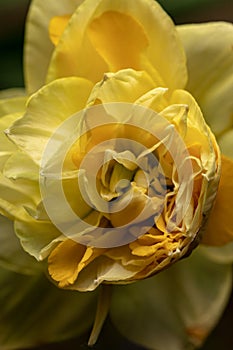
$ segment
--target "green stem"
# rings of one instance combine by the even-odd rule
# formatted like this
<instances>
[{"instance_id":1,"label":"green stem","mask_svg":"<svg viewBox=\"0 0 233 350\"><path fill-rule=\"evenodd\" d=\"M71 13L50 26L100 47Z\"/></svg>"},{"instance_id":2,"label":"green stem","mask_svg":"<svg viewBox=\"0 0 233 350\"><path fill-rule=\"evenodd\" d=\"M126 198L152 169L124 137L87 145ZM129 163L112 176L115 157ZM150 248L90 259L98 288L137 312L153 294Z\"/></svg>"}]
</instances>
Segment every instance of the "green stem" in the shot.
<instances>
[{"instance_id":1,"label":"green stem","mask_svg":"<svg viewBox=\"0 0 233 350\"><path fill-rule=\"evenodd\" d=\"M91 334L88 342L88 346L93 346L96 342L102 329L104 323L109 311L111 299L111 285L102 285L100 288L99 298L98 301L95 319Z\"/></svg>"}]
</instances>

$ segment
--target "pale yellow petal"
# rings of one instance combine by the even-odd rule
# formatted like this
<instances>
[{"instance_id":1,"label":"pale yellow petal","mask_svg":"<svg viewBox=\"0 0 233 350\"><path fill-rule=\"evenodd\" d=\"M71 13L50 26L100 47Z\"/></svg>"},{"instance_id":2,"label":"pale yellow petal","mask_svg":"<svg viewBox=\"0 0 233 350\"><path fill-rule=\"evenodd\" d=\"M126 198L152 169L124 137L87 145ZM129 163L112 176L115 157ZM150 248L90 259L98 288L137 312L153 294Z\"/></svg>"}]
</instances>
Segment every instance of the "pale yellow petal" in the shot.
<instances>
[{"instance_id":1,"label":"pale yellow petal","mask_svg":"<svg viewBox=\"0 0 233 350\"><path fill-rule=\"evenodd\" d=\"M2 171L2 168L5 162L17 149L15 145L9 140L5 134L5 130L9 128L15 121L21 117L24 111L26 103L26 97L19 96L21 97L9 98L5 98L0 100L0 156L0 171Z\"/></svg>"},{"instance_id":2,"label":"pale yellow petal","mask_svg":"<svg viewBox=\"0 0 233 350\"><path fill-rule=\"evenodd\" d=\"M15 180L20 179L28 179L29 181L33 180L34 181L38 181L39 177L39 168L33 161L26 153L20 151L16 151L10 156L4 165L3 173L7 178Z\"/></svg>"},{"instance_id":3,"label":"pale yellow petal","mask_svg":"<svg viewBox=\"0 0 233 350\"><path fill-rule=\"evenodd\" d=\"M92 291L98 287L102 283L116 283L119 281L124 281L128 279L133 277L136 273L136 268L126 267L122 266L122 264L117 261L113 261L105 256L102 255L95 260L84 269L80 273L78 278L76 282L72 288L81 291Z\"/></svg>"},{"instance_id":4,"label":"pale yellow petal","mask_svg":"<svg viewBox=\"0 0 233 350\"><path fill-rule=\"evenodd\" d=\"M4 215L8 216L13 219L16 218L22 219L26 214L26 210L29 209L34 210L40 200L40 193L38 184L31 180L25 179L12 180L7 178L0 173L0 212Z\"/></svg>"},{"instance_id":5,"label":"pale yellow petal","mask_svg":"<svg viewBox=\"0 0 233 350\"><path fill-rule=\"evenodd\" d=\"M33 93L43 85L44 85L48 66L52 53L54 47L49 37L49 23L52 17L70 14L72 14L83 0L61 0L57 1L49 0L34 0L31 4L26 23L26 32L24 52L24 68L26 88L29 94Z\"/></svg>"},{"instance_id":6,"label":"pale yellow petal","mask_svg":"<svg viewBox=\"0 0 233 350\"><path fill-rule=\"evenodd\" d=\"M233 203L233 184L232 180L233 174L233 161L226 157L222 155L222 166L221 173L220 182L217 194L216 201L210 215L203 235L202 243L208 245L218 246L223 245L229 242L233 241L233 217L232 213Z\"/></svg>"},{"instance_id":7,"label":"pale yellow petal","mask_svg":"<svg viewBox=\"0 0 233 350\"><path fill-rule=\"evenodd\" d=\"M218 142L221 150L223 154L224 154L230 158L232 158L233 160L233 129L231 129L219 137Z\"/></svg>"},{"instance_id":8,"label":"pale yellow petal","mask_svg":"<svg viewBox=\"0 0 233 350\"><path fill-rule=\"evenodd\" d=\"M25 96L19 96L17 97L0 99L0 115L1 117L5 115L17 113L23 113L25 109L26 105L27 97Z\"/></svg>"},{"instance_id":9,"label":"pale yellow petal","mask_svg":"<svg viewBox=\"0 0 233 350\"><path fill-rule=\"evenodd\" d=\"M132 103L144 94L153 88L154 86L153 80L150 77L146 72L140 72L130 69L126 69L120 71L116 73L111 73L105 74L104 79L100 82L96 84L89 98L88 103L91 104L99 100L103 103L114 102L127 102Z\"/></svg>"},{"instance_id":10,"label":"pale yellow petal","mask_svg":"<svg viewBox=\"0 0 233 350\"><path fill-rule=\"evenodd\" d=\"M0 146L1 144L0 153L0 171L2 171L4 165L7 160L17 149L13 142L10 141L7 137L5 133L5 130L14 122L20 117L20 114L16 113L17 114L11 114L0 118Z\"/></svg>"},{"instance_id":11,"label":"pale yellow petal","mask_svg":"<svg viewBox=\"0 0 233 350\"><path fill-rule=\"evenodd\" d=\"M14 124L8 131L8 137L16 143L18 147L27 153L35 162L39 162L41 159L43 151L49 139L58 126L62 124L68 117L84 108L93 85L88 81L82 78L72 78L59 79L45 86L32 96L29 101L27 106L27 110L24 116Z\"/></svg>"},{"instance_id":12,"label":"pale yellow petal","mask_svg":"<svg viewBox=\"0 0 233 350\"><path fill-rule=\"evenodd\" d=\"M51 242L56 241L55 246L65 239L64 238L55 226L51 223L47 221L37 220L28 215L23 217L18 218L15 222L14 228L16 233L20 240L23 249L38 260L41 260L48 255L41 256L41 253Z\"/></svg>"},{"instance_id":13,"label":"pale yellow petal","mask_svg":"<svg viewBox=\"0 0 233 350\"><path fill-rule=\"evenodd\" d=\"M197 100L203 112L205 118L213 131L217 136L226 129L233 126L232 120L233 114L233 101L232 97L233 85L233 53L232 49L233 41L233 26L231 23L217 22L215 23L195 24L180 26L177 27L186 51L189 77L187 88L194 96Z\"/></svg>"},{"instance_id":14,"label":"pale yellow petal","mask_svg":"<svg viewBox=\"0 0 233 350\"><path fill-rule=\"evenodd\" d=\"M137 103L149 108L150 108L159 113L160 112L166 107L168 106L168 99L166 95L167 95L168 89L166 88L155 88L146 93L139 97L140 98L134 102Z\"/></svg>"},{"instance_id":15,"label":"pale yellow petal","mask_svg":"<svg viewBox=\"0 0 233 350\"><path fill-rule=\"evenodd\" d=\"M8 99L17 97L21 97L26 96L26 92L24 88L7 88L9 89L1 90L0 93L0 99Z\"/></svg>"}]
</instances>

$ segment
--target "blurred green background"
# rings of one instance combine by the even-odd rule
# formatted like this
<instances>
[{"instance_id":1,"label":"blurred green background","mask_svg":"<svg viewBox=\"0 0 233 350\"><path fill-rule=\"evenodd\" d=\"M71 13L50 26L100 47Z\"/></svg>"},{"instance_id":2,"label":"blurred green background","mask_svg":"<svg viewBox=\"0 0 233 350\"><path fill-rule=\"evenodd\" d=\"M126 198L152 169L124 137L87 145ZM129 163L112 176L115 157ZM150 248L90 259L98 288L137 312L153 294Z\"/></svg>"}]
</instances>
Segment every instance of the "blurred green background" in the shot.
<instances>
[{"instance_id":1,"label":"blurred green background","mask_svg":"<svg viewBox=\"0 0 233 350\"><path fill-rule=\"evenodd\" d=\"M31 0L0 0L0 89L15 87L20 87L24 86L22 65L24 26L26 14ZM220 20L233 21L233 0L159 0L161 4L177 24ZM233 297L232 297L221 320L201 350L228 350L233 349L233 334L232 330L233 320ZM107 349L116 350L122 349L133 350L143 350L143 349L127 342L113 327L109 319L107 321L97 345L93 349L99 349L103 350ZM37 350L85 349L89 349L85 346L89 334L84 334L82 338L73 340L63 343L45 346L37 348Z\"/></svg>"}]
</instances>

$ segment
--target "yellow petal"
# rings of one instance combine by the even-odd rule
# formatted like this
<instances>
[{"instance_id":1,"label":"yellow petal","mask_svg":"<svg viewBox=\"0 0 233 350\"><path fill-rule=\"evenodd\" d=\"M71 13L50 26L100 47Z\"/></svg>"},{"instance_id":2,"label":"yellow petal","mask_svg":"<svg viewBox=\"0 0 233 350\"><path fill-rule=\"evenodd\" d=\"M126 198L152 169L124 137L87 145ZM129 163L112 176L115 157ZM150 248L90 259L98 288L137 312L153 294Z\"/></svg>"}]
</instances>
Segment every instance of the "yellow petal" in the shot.
<instances>
[{"instance_id":1,"label":"yellow petal","mask_svg":"<svg viewBox=\"0 0 233 350\"><path fill-rule=\"evenodd\" d=\"M11 180L5 177L0 173L0 213L9 217L13 219L17 218L22 219L26 214L25 208L29 208L33 211L40 200L40 194L39 187L34 181L19 179L16 181Z\"/></svg>"},{"instance_id":2,"label":"yellow petal","mask_svg":"<svg viewBox=\"0 0 233 350\"><path fill-rule=\"evenodd\" d=\"M150 77L146 72L140 72L130 69L126 69L113 73L109 73L105 74L104 78L101 82L97 83L93 89L88 101L89 103L93 103L97 100L99 100L103 103L114 102L133 102L150 90L154 87L153 81Z\"/></svg>"},{"instance_id":3,"label":"yellow petal","mask_svg":"<svg viewBox=\"0 0 233 350\"><path fill-rule=\"evenodd\" d=\"M222 153L228 157L233 159L233 128L222 135L221 136L218 140L219 145L222 152Z\"/></svg>"},{"instance_id":4,"label":"yellow petal","mask_svg":"<svg viewBox=\"0 0 233 350\"><path fill-rule=\"evenodd\" d=\"M9 89L1 90L0 93L0 99L9 99L13 98L26 96L26 92L24 88L7 88Z\"/></svg>"},{"instance_id":5,"label":"yellow petal","mask_svg":"<svg viewBox=\"0 0 233 350\"><path fill-rule=\"evenodd\" d=\"M100 81L104 73L122 68L134 68L147 71L156 81L172 88L184 88L187 77L186 72L185 55L174 25L171 20L162 9L159 4L152 0L136 0L121 1L101 0L86 0L73 15L61 38L54 52L49 68L47 80L50 81L60 77L75 75L85 77L94 82Z\"/></svg>"},{"instance_id":6,"label":"yellow petal","mask_svg":"<svg viewBox=\"0 0 233 350\"><path fill-rule=\"evenodd\" d=\"M15 113L19 113L24 111L26 105L27 97L25 96L19 96L17 97L9 98L5 98L0 100L0 114L1 118L2 116Z\"/></svg>"},{"instance_id":7,"label":"yellow petal","mask_svg":"<svg viewBox=\"0 0 233 350\"><path fill-rule=\"evenodd\" d=\"M107 11L92 21L88 29L88 34L92 43L92 44L100 55L107 63L111 71L115 71L130 67L134 69L140 69L140 55L148 46L149 42L142 25L135 20L132 16L114 11Z\"/></svg>"},{"instance_id":8,"label":"yellow petal","mask_svg":"<svg viewBox=\"0 0 233 350\"><path fill-rule=\"evenodd\" d=\"M233 105L232 93L233 89L233 54L232 50L233 36L233 27L232 23L217 22L215 23L194 24L177 27L185 49L187 57L188 73L189 78L187 88L196 99L202 110L205 118L213 131L217 136L230 127L232 127ZM221 112L221 118L218 116Z\"/></svg>"},{"instance_id":9,"label":"yellow petal","mask_svg":"<svg viewBox=\"0 0 233 350\"><path fill-rule=\"evenodd\" d=\"M65 28L66 27L71 16L69 15L62 15L64 16L59 16L53 17L51 21L50 20L49 31L50 38L53 43L55 46L57 45L62 34Z\"/></svg>"},{"instance_id":10,"label":"yellow petal","mask_svg":"<svg viewBox=\"0 0 233 350\"><path fill-rule=\"evenodd\" d=\"M12 124L14 122L21 117L24 111L26 103L27 97L23 96L18 96L11 98L4 98L0 100L0 146L1 144L0 153L0 171L2 171L4 165L7 159L16 151L16 147L6 136L5 132ZM17 94L18 91L13 92L10 88L10 91L7 90L2 92L4 96L7 95L11 96L11 94Z\"/></svg>"},{"instance_id":11,"label":"yellow petal","mask_svg":"<svg viewBox=\"0 0 233 350\"><path fill-rule=\"evenodd\" d=\"M59 244L57 248L55 248L48 258L48 262L49 266L48 269L51 276L55 281L59 281L59 286L64 287L70 284L73 284L77 277L78 273L79 262L83 257L86 251L86 247L81 245L74 241L70 240L66 240L66 241Z\"/></svg>"},{"instance_id":12,"label":"yellow petal","mask_svg":"<svg viewBox=\"0 0 233 350\"><path fill-rule=\"evenodd\" d=\"M136 273L137 269L130 266L123 266L119 261L113 261L105 256L98 256L98 259L87 266L81 272L76 282L72 288L81 291L92 291L97 288L100 284L105 282L113 284L118 283L123 283L121 282L132 278Z\"/></svg>"},{"instance_id":13,"label":"yellow petal","mask_svg":"<svg viewBox=\"0 0 233 350\"><path fill-rule=\"evenodd\" d=\"M202 243L207 245L218 246L223 245L233 240L233 217L232 213L233 203L233 184L232 180L233 172L233 161L226 157L222 155L222 168L219 187L217 194L216 201L209 217L203 237Z\"/></svg>"},{"instance_id":14,"label":"yellow petal","mask_svg":"<svg viewBox=\"0 0 233 350\"><path fill-rule=\"evenodd\" d=\"M49 37L49 33L48 29L51 18L64 15L69 13L73 13L75 10L83 0L61 0L57 1L49 0L34 0L31 4L26 23L25 47L24 50L24 62L25 82L28 93L30 94L34 92L44 84L47 71L52 52L54 47Z\"/></svg>"},{"instance_id":15,"label":"yellow petal","mask_svg":"<svg viewBox=\"0 0 233 350\"><path fill-rule=\"evenodd\" d=\"M20 114L16 113L17 114L12 114L1 117L0 122L0 143L1 147L0 152L0 171L2 171L5 163L10 156L17 150L17 148L7 137L4 131L7 128L15 121L19 118Z\"/></svg>"},{"instance_id":16,"label":"yellow petal","mask_svg":"<svg viewBox=\"0 0 233 350\"><path fill-rule=\"evenodd\" d=\"M49 268L49 273L54 280L58 282L60 288L67 287L74 284L80 272L95 259L105 250L101 249L95 249L81 245L74 241L69 239L68 239L61 243L53 250L48 259Z\"/></svg>"},{"instance_id":17,"label":"yellow petal","mask_svg":"<svg viewBox=\"0 0 233 350\"><path fill-rule=\"evenodd\" d=\"M45 86L31 97L28 103L26 113L22 118L12 125L8 133L8 137L16 143L18 147L24 151L36 162L40 162L45 146L52 135L59 125L61 125L68 117L84 108L92 87L92 83L82 78L70 77L72 78L60 79L55 81Z\"/></svg>"},{"instance_id":18,"label":"yellow petal","mask_svg":"<svg viewBox=\"0 0 233 350\"><path fill-rule=\"evenodd\" d=\"M61 233L57 229L52 223L34 219L28 215L23 217L19 217L15 222L14 228L16 233L20 240L23 249L38 260L42 260L45 256L41 256L41 251L46 250L47 246L52 244L54 240L55 246L65 238L61 237Z\"/></svg>"}]
</instances>

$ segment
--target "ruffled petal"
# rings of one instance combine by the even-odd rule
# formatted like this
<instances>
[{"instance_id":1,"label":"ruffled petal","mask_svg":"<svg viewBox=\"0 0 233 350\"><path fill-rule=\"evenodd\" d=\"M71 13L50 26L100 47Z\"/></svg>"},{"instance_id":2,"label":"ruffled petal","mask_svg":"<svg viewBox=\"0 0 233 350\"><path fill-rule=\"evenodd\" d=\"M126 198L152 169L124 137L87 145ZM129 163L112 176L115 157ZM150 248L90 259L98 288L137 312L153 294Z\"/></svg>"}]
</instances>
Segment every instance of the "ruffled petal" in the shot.
<instances>
[{"instance_id":1,"label":"ruffled petal","mask_svg":"<svg viewBox=\"0 0 233 350\"><path fill-rule=\"evenodd\" d=\"M83 0L59 0L59 2L51 0L44 1L42 0L34 0L30 7L26 23L26 32L24 54L24 67L26 88L29 94L33 93L45 83L45 79L49 63L54 46L49 37L49 21L54 17L73 13L75 10Z\"/></svg>"},{"instance_id":2,"label":"ruffled petal","mask_svg":"<svg viewBox=\"0 0 233 350\"><path fill-rule=\"evenodd\" d=\"M172 88L183 88L187 80L185 58L182 46L172 21L162 9L159 4L151 0L126 1L96 0L86 0L73 15L62 35L52 57L47 77L48 81L61 77L74 75L84 77L96 83L102 79L104 73L126 68L133 68L139 70L145 70L160 85L168 86Z\"/></svg>"},{"instance_id":3,"label":"ruffled petal","mask_svg":"<svg viewBox=\"0 0 233 350\"><path fill-rule=\"evenodd\" d=\"M188 73L189 78L187 88L197 100L203 112L205 118L214 133L218 136L224 131L233 126L233 101L232 97L233 85L233 53L232 49L233 41L233 25L230 23L217 22L215 23L196 24L180 26L177 27L181 38L184 45L187 57Z\"/></svg>"},{"instance_id":4,"label":"ruffled petal","mask_svg":"<svg viewBox=\"0 0 233 350\"><path fill-rule=\"evenodd\" d=\"M227 302L232 286L232 270L230 265L220 264L215 263L210 259L201 251L197 249L189 258L179 262L167 270L149 279L130 285L118 288L114 290L111 314L112 319L115 325L123 335L134 342L151 349L162 350L178 350L201 345L218 320Z\"/></svg>"},{"instance_id":5,"label":"ruffled petal","mask_svg":"<svg viewBox=\"0 0 233 350\"><path fill-rule=\"evenodd\" d=\"M154 86L153 80L150 77L146 72L140 72L130 69L126 69L120 71L116 73L109 73L105 74L104 79L100 82L95 85L88 100L88 104L93 104L96 100L100 100L102 103L115 102L123 102L132 103L144 94L153 88Z\"/></svg>"},{"instance_id":6,"label":"ruffled petal","mask_svg":"<svg viewBox=\"0 0 233 350\"><path fill-rule=\"evenodd\" d=\"M94 321L94 315L97 299L96 293L82 293L60 290L54 286L47 280L43 274L36 276L25 276L8 271L0 268L0 302L1 306L0 323L0 345L1 349L24 349L54 342L57 342L74 337L78 337L87 331Z\"/></svg>"}]
</instances>

